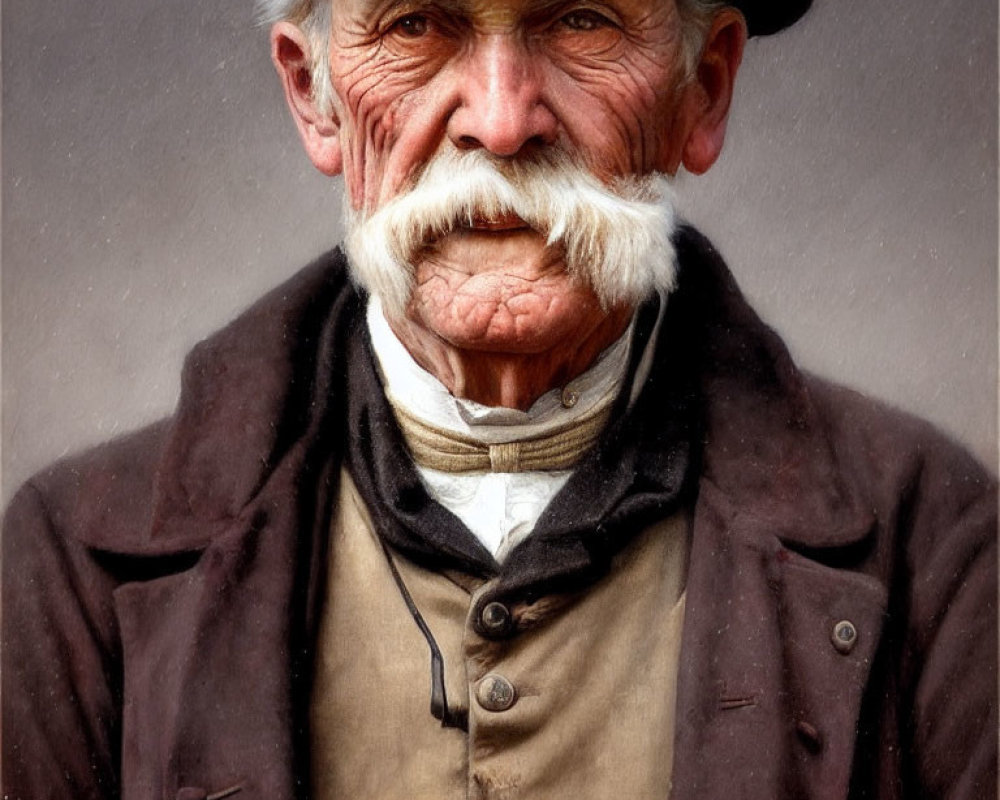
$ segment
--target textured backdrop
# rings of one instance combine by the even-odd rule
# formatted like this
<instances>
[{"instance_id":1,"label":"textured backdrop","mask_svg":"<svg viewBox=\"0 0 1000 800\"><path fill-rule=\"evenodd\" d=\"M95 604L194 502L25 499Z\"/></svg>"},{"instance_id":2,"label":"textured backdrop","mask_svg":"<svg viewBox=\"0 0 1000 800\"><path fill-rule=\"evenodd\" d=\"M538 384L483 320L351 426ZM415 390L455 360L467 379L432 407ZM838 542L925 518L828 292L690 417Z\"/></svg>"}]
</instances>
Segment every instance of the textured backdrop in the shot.
<instances>
[{"instance_id":1,"label":"textured backdrop","mask_svg":"<svg viewBox=\"0 0 1000 800\"><path fill-rule=\"evenodd\" d=\"M338 239L339 184L316 175L300 150L267 57L266 31L254 27L250 0L105 0L101 2L8 0L3 7L3 495L51 459L158 418L175 403L181 359L190 346ZM707 177L679 179L684 212L715 241L759 310L786 338L801 363L933 420L996 465L997 152L996 6L977 0L817 0L815 10L793 30L748 46L723 158Z\"/></svg>"}]
</instances>

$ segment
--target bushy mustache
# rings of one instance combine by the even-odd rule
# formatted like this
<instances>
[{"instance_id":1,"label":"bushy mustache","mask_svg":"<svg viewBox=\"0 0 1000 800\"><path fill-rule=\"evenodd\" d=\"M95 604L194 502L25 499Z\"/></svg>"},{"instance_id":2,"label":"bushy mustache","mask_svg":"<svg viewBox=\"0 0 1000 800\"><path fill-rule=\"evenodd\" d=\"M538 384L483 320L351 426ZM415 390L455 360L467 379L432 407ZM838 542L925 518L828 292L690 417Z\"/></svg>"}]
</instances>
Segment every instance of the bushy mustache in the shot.
<instances>
[{"instance_id":1,"label":"bushy mustache","mask_svg":"<svg viewBox=\"0 0 1000 800\"><path fill-rule=\"evenodd\" d=\"M675 282L675 256L670 237L676 224L671 190L665 178L654 175L624 178L609 186L578 165L563 150L553 149L518 160L498 160L482 150L443 150L427 164L412 187L373 212L357 212L345 198L346 247L355 279L367 290L380 298L388 316L402 316L413 290L413 266L427 247L454 229L483 220L497 220L515 214L546 239L548 246L560 248L570 276L590 286L606 309L622 304L636 305L654 291L671 292Z\"/></svg>"}]
</instances>

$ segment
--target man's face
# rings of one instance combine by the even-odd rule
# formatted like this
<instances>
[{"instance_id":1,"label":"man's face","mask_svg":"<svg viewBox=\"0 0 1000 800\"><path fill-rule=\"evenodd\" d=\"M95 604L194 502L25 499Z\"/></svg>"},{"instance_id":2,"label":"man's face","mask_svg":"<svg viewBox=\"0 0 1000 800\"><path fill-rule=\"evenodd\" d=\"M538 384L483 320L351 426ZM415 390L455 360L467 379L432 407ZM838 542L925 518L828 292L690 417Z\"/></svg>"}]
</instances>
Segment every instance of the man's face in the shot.
<instances>
[{"instance_id":1,"label":"man's face","mask_svg":"<svg viewBox=\"0 0 1000 800\"><path fill-rule=\"evenodd\" d=\"M326 172L344 171L348 203L358 217L370 216L410 191L433 159L475 153L502 169L555 155L606 186L626 177L675 172L682 161L696 172L708 167L689 144L714 101L702 80L689 80L681 19L673 0L606 0L602 2L556 2L552 0L450 0L403 2L392 0L338 0L333 5L329 60L336 121L314 160ZM544 229L509 211L487 214L474 209L458 224L439 229L411 259L412 294L406 313L410 320L460 348L539 353L555 343L587 336L610 316L626 317L631 296L614 307L567 266L566 254ZM743 25L731 15L735 52L720 56L734 72L742 45Z\"/></svg>"},{"instance_id":2,"label":"man's face","mask_svg":"<svg viewBox=\"0 0 1000 800\"><path fill-rule=\"evenodd\" d=\"M672 1L616 0L604 3L569 3L540 0L448 0L444 3L340 0L334 4L330 67L341 120L346 184L354 207L374 210L400 192L419 168L443 146L465 149L481 148L502 158L515 158L537 148L561 144L601 177L675 170L681 132L675 122L685 72L680 19Z\"/></svg>"}]
</instances>

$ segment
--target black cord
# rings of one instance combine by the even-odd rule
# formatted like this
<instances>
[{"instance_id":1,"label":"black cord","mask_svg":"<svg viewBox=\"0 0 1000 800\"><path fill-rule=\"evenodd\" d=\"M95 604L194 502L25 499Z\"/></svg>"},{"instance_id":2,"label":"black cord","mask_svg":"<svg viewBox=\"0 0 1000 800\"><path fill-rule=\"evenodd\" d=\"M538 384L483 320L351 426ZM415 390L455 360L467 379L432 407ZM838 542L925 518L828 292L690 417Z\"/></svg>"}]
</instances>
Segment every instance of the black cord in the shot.
<instances>
[{"instance_id":1,"label":"black cord","mask_svg":"<svg viewBox=\"0 0 1000 800\"><path fill-rule=\"evenodd\" d=\"M463 711L453 712L448 706L445 685L444 661L440 650L430 630L416 605L397 568L388 546L380 537L379 541L387 560L392 575L403 599L413 619L429 646L431 659L431 715L442 722L442 727L452 727L468 731L468 714Z\"/></svg>"}]
</instances>

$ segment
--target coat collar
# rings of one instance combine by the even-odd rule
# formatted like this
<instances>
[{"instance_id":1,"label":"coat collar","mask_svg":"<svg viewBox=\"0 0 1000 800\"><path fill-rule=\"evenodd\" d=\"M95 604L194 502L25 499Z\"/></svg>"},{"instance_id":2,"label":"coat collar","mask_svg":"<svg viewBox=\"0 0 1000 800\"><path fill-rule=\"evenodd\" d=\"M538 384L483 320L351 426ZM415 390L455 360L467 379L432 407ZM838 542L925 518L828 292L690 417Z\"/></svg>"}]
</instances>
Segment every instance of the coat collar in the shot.
<instances>
[{"instance_id":1,"label":"coat collar","mask_svg":"<svg viewBox=\"0 0 1000 800\"><path fill-rule=\"evenodd\" d=\"M343 254L336 250L313 263L286 284L271 292L225 329L196 347L185 362L181 398L158 475L152 536L164 546L188 546L209 540L242 512L266 484L279 462L295 448L336 445L338 408L343 412L346 338L357 334L362 300L348 282ZM719 254L701 234L687 226L680 228L675 241L680 267L679 288L671 297L657 347L659 372L655 368L650 380L674 380L678 370L692 377L692 400L702 414L701 482L711 484L736 512L752 514L755 525L804 548L837 547L859 541L873 522L866 491L839 468L837 451L812 400L809 380L796 368L778 335L763 323L746 302Z\"/></svg>"},{"instance_id":2,"label":"coat collar","mask_svg":"<svg viewBox=\"0 0 1000 800\"><path fill-rule=\"evenodd\" d=\"M351 335L361 302L347 279L346 259L340 251L329 252L257 302L231 324L195 347L187 357L182 375L181 397L161 459L155 488L152 538L163 546L205 544L237 518L263 489L281 461L298 450L332 445L330 424L343 397L343 348L336 345Z\"/></svg>"},{"instance_id":3,"label":"coat collar","mask_svg":"<svg viewBox=\"0 0 1000 800\"><path fill-rule=\"evenodd\" d=\"M713 496L724 498L734 514L753 518L745 521L789 544L808 549L824 549L854 544L870 531L874 518L867 490L841 465L834 438L817 406L811 390L819 383L797 369L779 336L762 322L743 297L727 267L713 246L693 228L685 227L678 238L677 249L681 270L678 291L671 299L677 319L660 340L661 348L688 348L704 418L701 484L713 486Z\"/></svg>"}]
</instances>

